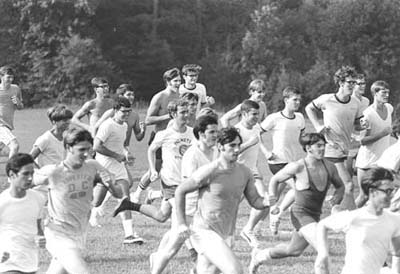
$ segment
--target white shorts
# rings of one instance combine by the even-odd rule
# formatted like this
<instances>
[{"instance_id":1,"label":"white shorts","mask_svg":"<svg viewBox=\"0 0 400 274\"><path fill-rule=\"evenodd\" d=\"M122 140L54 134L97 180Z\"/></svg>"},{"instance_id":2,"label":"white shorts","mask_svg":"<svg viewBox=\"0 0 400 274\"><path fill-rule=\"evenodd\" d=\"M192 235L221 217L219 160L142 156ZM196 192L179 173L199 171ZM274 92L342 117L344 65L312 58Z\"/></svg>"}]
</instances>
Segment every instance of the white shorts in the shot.
<instances>
[{"instance_id":1,"label":"white shorts","mask_svg":"<svg viewBox=\"0 0 400 274\"><path fill-rule=\"evenodd\" d=\"M0 142L4 143L7 147L11 142L12 141L16 139L16 138L12 133L10 129L8 127L4 126L0 126Z\"/></svg>"},{"instance_id":2,"label":"white shorts","mask_svg":"<svg viewBox=\"0 0 400 274\"><path fill-rule=\"evenodd\" d=\"M128 173L126 167L124 163L121 163L114 159L107 157L107 158L103 156L104 157L96 157L96 160L105 168L110 172L115 175L115 180L125 180L129 183L129 178Z\"/></svg>"},{"instance_id":3,"label":"white shorts","mask_svg":"<svg viewBox=\"0 0 400 274\"><path fill-rule=\"evenodd\" d=\"M204 254L205 250L208 248L213 248L213 244L214 242L223 240L228 246L232 249L234 245L234 236L232 235L228 236L225 238L221 237L219 234L212 230L211 229L195 228L192 227L192 234L190 238L191 241L193 246L200 255Z\"/></svg>"},{"instance_id":4,"label":"white shorts","mask_svg":"<svg viewBox=\"0 0 400 274\"><path fill-rule=\"evenodd\" d=\"M46 227L44 231L45 236L46 240L46 247L50 254L55 258L62 258L66 254L70 254L65 250L70 249L79 250L82 254L85 250L87 233L85 232L81 235L77 236L67 235L64 233L50 229Z\"/></svg>"}]
</instances>

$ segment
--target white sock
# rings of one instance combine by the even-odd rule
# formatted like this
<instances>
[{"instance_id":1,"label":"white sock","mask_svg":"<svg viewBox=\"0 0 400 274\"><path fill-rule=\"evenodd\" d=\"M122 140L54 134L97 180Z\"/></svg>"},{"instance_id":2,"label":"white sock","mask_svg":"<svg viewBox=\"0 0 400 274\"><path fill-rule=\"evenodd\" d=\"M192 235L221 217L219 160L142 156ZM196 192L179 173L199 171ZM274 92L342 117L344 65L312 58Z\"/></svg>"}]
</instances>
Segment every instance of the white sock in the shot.
<instances>
[{"instance_id":1,"label":"white sock","mask_svg":"<svg viewBox=\"0 0 400 274\"><path fill-rule=\"evenodd\" d=\"M132 236L133 234L133 221L132 219L128 219L126 220L122 220L122 223L125 234L125 237Z\"/></svg>"},{"instance_id":2,"label":"white sock","mask_svg":"<svg viewBox=\"0 0 400 274\"><path fill-rule=\"evenodd\" d=\"M190 239L187 239L185 242L185 244L188 250L193 249L193 247L191 243Z\"/></svg>"}]
</instances>

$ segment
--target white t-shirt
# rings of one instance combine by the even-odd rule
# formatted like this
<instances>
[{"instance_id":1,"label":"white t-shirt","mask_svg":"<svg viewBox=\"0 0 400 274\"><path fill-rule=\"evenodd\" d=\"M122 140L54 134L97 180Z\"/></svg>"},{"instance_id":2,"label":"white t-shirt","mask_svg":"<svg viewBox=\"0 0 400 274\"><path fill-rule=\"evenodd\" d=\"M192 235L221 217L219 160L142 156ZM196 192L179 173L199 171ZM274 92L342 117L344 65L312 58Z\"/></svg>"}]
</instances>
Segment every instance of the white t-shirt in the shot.
<instances>
[{"instance_id":1,"label":"white t-shirt","mask_svg":"<svg viewBox=\"0 0 400 274\"><path fill-rule=\"evenodd\" d=\"M291 118L286 117L280 112L269 114L266 118L261 124L261 128L265 131L271 131L272 133L273 148L272 151L276 158L272 160L268 161L268 163L273 164L279 164L293 162L303 157L304 153L299 142L299 137L301 132L305 127L305 122L304 118L302 114L297 112L294 113L295 117L291 119Z\"/></svg>"},{"instance_id":2,"label":"white t-shirt","mask_svg":"<svg viewBox=\"0 0 400 274\"><path fill-rule=\"evenodd\" d=\"M241 153L238 158L238 162L243 164L247 166L251 171L256 173L259 174L257 166L258 157L260 149L260 142L257 143L257 144L250 147ZM242 136L243 144L247 142L255 136L260 136L261 128L257 125L252 128L253 129L248 129L241 124L242 123L239 123L234 126L239 130L239 131L241 138Z\"/></svg>"},{"instance_id":3,"label":"white t-shirt","mask_svg":"<svg viewBox=\"0 0 400 274\"><path fill-rule=\"evenodd\" d=\"M183 156L182 161L181 171L182 179L190 178L193 173L200 167L205 165L216 159L218 156L218 150L213 146L213 153L211 161L200 149L198 141L194 141L193 143L187 150ZM193 216L195 211L197 208L198 194L198 190L187 194L186 197L186 215Z\"/></svg>"},{"instance_id":4,"label":"white t-shirt","mask_svg":"<svg viewBox=\"0 0 400 274\"><path fill-rule=\"evenodd\" d=\"M37 147L40 151L40 153L36 159L37 164L41 167L51 164L55 164L61 162L64 158L64 149L63 142L57 139L50 131L46 131L44 134L38 137L33 146L33 147Z\"/></svg>"},{"instance_id":5,"label":"white t-shirt","mask_svg":"<svg viewBox=\"0 0 400 274\"><path fill-rule=\"evenodd\" d=\"M327 227L337 232L345 232L346 249L345 264L341 274L378 274L390 250L391 243L391 239L400 236L400 215L392 213L387 210L383 211L382 215L377 216L368 212L366 207L351 211L344 211L330 216L323 220Z\"/></svg>"},{"instance_id":6,"label":"white t-shirt","mask_svg":"<svg viewBox=\"0 0 400 274\"><path fill-rule=\"evenodd\" d=\"M37 234L37 219L41 218L41 213L46 201L46 196L34 190L28 189L24 198L15 198L10 195L9 188L0 194L0 255L7 251L10 255L8 260L0 264L0 272L15 270L23 272L34 272L38 270L39 259L38 256L38 248L35 242L35 237Z\"/></svg>"},{"instance_id":7,"label":"white t-shirt","mask_svg":"<svg viewBox=\"0 0 400 274\"><path fill-rule=\"evenodd\" d=\"M109 118L101 124L95 137L102 141L104 146L108 149L119 154L124 154L124 142L126 138L127 128L127 123L120 124L114 121L113 118ZM117 160L108 156L103 155L100 153L96 153L96 159L99 163L105 167L111 166L118 162Z\"/></svg>"},{"instance_id":8,"label":"white t-shirt","mask_svg":"<svg viewBox=\"0 0 400 274\"><path fill-rule=\"evenodd\" d=\"M375 164L382 154L390 145L390 135L387 135L374 142L367 145L362 145L359 150L356 161L356 168L368 168ZM374 106L369 106L364 112L364 119L368 120L371 136L379 133L387 127L391 127L392 123L392 116L393 108L389 103L385 104L387 111L387 116L385 120L380 117L373 107Z\"/></svg>"},{"instance_id":9,"label":"white t-shirt","mask_svg":"<svg viewBox=\"0 0 400 274\"><path fill-rule=\"evenodd\" d=\"M376 163L377 166L385 168L397 173L400 171L400 138L396 143L387 148L382 154Z\"/></svg>"},{"instance_id":10,"label":"white t-shirt","mask_svg":"<svg viewBox=\"0 0 400 274\"><path fill-rule=\"evenodd\" d=\"M325 137L327 142L325 150L325 157L332 157L336 158L347 157L350 147L351 137L354 127L354 121L362 116L360 101L351 96L349 97L349 101L345 102L339 101L336 94L330 93L332 94L324 94L320 96L312 102L315 107L323 112L323 122L325 127L329 127L331 129L325 132Z\"/></svg>"},{"instance_id":11,"label":"white t-shirt","mask_svg":"<svg viewBox=\"0 0 400 274\"><path fill-rule=\"evenodd\" d=\"M182 133L176 131L171 127L164 130L157 132L153 141L152 144L157 147L161 147L162 153L162 167L160 173L161 178L163 182L167 185L179 185L181 181L181 168L182 158L184 154L191 144L192 140L194 139L193 130L191 127L186 127L186 131Z\"/></svg>"},{"instance_id":12,"label":"white t-shirt","mask_svg":"<svg viewBox=\"0 0 400 274\"><path fill-rule=\"evenodd\" d=\"M190 89L186 88L184 84L180 85L179 90L179 94L181 95L185 93L193 93L198 95L199 99L199 103L205 104L206 102L207 104L207 97L206 88L203 84L199 83L196 83L194 89Z\"/></svg>"}]
</instances>

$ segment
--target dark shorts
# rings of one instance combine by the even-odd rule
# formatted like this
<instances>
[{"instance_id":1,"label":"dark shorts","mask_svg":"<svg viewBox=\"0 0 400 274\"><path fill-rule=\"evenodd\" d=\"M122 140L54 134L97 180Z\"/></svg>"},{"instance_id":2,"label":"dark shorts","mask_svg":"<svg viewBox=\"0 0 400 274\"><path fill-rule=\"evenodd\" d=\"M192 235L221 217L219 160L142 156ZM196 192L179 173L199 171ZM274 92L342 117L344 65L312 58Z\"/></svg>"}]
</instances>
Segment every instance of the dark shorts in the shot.
<instances>
[{"instance_id":1,"label":"dark shorts","mask_svg":"<svg viewBox=\"0 0 400 274\"><path fill-rule=\"evenodd\" d=\"M280 163L278 164L268 164L269 166L269 168L272 174L274 175L284 167L288 164L286 163Z\"/></svg>"},{"instance_id":2,"label":"dark shorts","mask_svg":"<svg viewBox=\"0 0 400 274\"><path fill-rule=\"evenodd\" d=\"M166 185L161 179L161 186L163 197L164 200L168 200L175 197L175 191L177 187L177 185Z\"/></svg>"},{"instance_id":3,"label":"dark shorts","mask_svg":"<svg viewBox=\"0 0 400 274\"><path fill-rule=\"evenodd\" d=\"M150 133L150 137L148 143L149 147L151 145L155 137L156 133L157 132L153 131ZM162 155L161 148L158 148L156 151L156 160L160 160L162 159Z\"/></svg>"},{"instance_id":4,"label":"dark shorts","mask_svg":"<svg viewBox=\"0 0 400 274\"><path fill-rule=\"evenodd\" d=\"M332 157L325 157L325 159L335 164L336 163L338 163L343 162L347 160L347 157L338 157L340 158Z\"/></svg>"},{"instance_id":5,"label":"dark shorts","mask_svg":"<svg viewBox=\"0 0 400 274\"><path fill-rule=\"evenodd\" d=\"M306 211L306 210L299 208L292 208L290 211L290 215L291 221L296 231L299 231L301 227L302 227L311 223L315 222L319 222L321 213L311 213Z\"/></svg>"}]
</instances>

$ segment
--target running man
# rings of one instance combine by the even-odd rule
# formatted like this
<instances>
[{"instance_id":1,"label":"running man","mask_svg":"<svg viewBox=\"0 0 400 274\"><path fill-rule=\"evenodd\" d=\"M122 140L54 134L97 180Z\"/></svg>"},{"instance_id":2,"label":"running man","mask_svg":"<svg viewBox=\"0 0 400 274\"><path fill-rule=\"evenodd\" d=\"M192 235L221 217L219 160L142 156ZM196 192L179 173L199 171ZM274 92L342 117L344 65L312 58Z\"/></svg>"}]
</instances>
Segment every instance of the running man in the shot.
<instances>
[{"instance_id":1,"label":"running man","mask_svg":"<svg viewBox=\"0 0 400 274\"><path fill-rule=\"evenodd\" d=\"M304 153L299 142L299 138L303 134L305 127L305 121L303 115L298 111L301 101L301 92L295 87L287 86L282 93L284 104L284 109L278 112L273 113L267 116L265 120L261 122L260 127L265 132L271 132L272 136L272 150L265 152L265 156L268 160L268 165L271 172L274 175L285 166L289 163L300 159ZM280 205L276 204L270 211L270 228L273 234L277 234L281 215L294 201L294 190L293 179L289 183L291 188L285 196ZM283 191L286 185L282 184L277 193L278 201L282 191Z\"/></svg>"},{"instance_id":2,"label":"running man","mask_svg":"<svg viewBox=\"0 0 400 274\"><path fill-rule=\"evenodd\" d=\"M130 189L132 182L129 177L125 163L129 164L133 164L133 156L124 147L126 137L127 127L126 123L132 110L130 101L124 97L118 97L114 105L115 115L101 124L94 140L94 150L96 153L96 160L105 168L113 174L118 185L120 185L124 197L129 197ZM130 244L135 243L142 244L143 240L133 230L133 224L131 212L127 211L121 215L123 228L125 235L124 244ZM96 195L96 197L102 197L102 195Z\"/></svg>"},{"instance_id":3,"label":"running man","mask_svg":"<svg viewBox=\"0 0 400 274\"><path fill-rule=\"evenodd\" d=\"M339 204L343 198L344 190L344 186L334 165L328 161L324 160L324 153L326 141L323 135L319 133L311 133L302 135L300 141L307 154L305 158L287 165L271 178L269 188L271 206L275 204L277 199L276 196L278 184L283 183L290 178L295 179L295 201L291 209L291 220L295 230L289 243L262 250L257 249L253 249L249 270L251 274L256 273L258 268L261 264L271 260L295 256L300 256L309 244L316 249L316 241L315 234L318 221L319 223L323 203L330 185L333 184L336 190L330 202L334 205Z\"/></svg>"},{"instance_id":4,"label":"running man","mask_svg":"<svg viewBox=\"0 0 400 274\"><path fill-rule=\"evenodd\" d=\"M56 164L60 162L64 159L63 135L70 125L70 121L73 115L72 111L63 105L57 105L47 110L47 115L53 127L37 138L30 153L34 160L36 158L36 165L40 168L46 165L52 164Z\"/></svg>"},{"instance_id":5,"label":"running man","mask_svg":"<svg viewBox=\"0 0 400 274\"><path fill-rule=\"evenodd\" d=\"M184 80L184 84L180 84L179 91L180 95L183 95L185 93L192 93L198 95L198 104L196 113L198 113L202 107L211 106L216 103L215 102L214 98L210 96L207 96L206 88L202 83L197 83L200 72L202 68L200 65L194 64L185 64L182 69L182 73Z\"/></svg>"},{"instance_id":6,"label":"running man","mask_svg":"<svg viewBox=\"0 0 400 274\"><path fill-rule=\"evenodd\" d=\"M260 107L257 102L250 100L244 100L241 104L241 121L234 126L239 132L243 142L240 147L240 153L238 158L238 162L247 166L252 172L254 177L255 185L259 195L262 197L268 195L264 185L262 176L257 167L259 154L262 141L260 136L261 130L258 124ZM240 235L251 247L257 247L259 243L254 233L254 229L258 222L268 215L268 209L258 210L251 207L249 219L240 234Z\"/></svg>"},{"instance_id":7,"label":"running man","mask_svg":"<svg viewBox=\"0 0 400 274\"><path fill-rule=\"evenodd\" d=\"M34 182L39 189L46 192L48 196L49 217L45 227L46 247L52 256L52 260L46 274L72 273L87 274L89 270L88 266L84 259L83 253L85 249L85 245L88 226L88 218L91 208L91 202L93 198L93 189L94 183L100 180L95 178L101 176L101 181L117 196L122 197L120 188L112 179L112 175L106 170L96 161L88 158L92 149L93 139L90 133L84 129L72 128L67 131L64 137L64 147L66 151L66 157L61 163L54 165L48 165L36 172Z\"/></svg>"},{"instance_id":8,"label":"running man","mask_svg":"<svg viewBox=\"0 0 400 274\"><path fill-rule=\"evenodd\" d=\"M188 178L199 168L215 160L218 156L218 151L215 146L218 133L218 122L215 117L203 115L198 118L193 129L194 135L197 141L192 144L185 153L182 159L182 166L181 171L183 181ZM162 273L168 263L179 250L184 242L176 233L176 227L172 227L169 240L165 247L152 254L151 255L151 273L154 274ZM194 191L186 196L186 208L185 210L188 223L191 223L194 215L197 209L198 191ZM192 259L197 260L197 253L187 238L186 243Z\"/></svg>"},{"instance_id":9,"label":"running man","mask_svg":"<svg viewBox=\"0 0 400 274\"><path fill-rule=\"evenodd\" d=\"M8 147L8 154L9 158L17 153L19 149L19 144L15 136L11 132L14 128L14 113L16 109L22 109L23 107L21 90L18 86L12 83L14 78L15 72L10 66L4 66L0 68L0 134L0 152L6 147Z\"/></svg>"},{"instance_id":10,"label":"running man","mask_svg":"<svg viewBox=\"0 0 400 274\"><path fill-rule=\"evenodd\" d=\"M91 80L91 85L95 93L96 98L86 102L74 115L71 122L87 130L93 134L93 129L96 123L100 118L106 110L113 108L113 100L109 96L109 84L104 78L96 77ZM85 116L88 116L89 124L85 123L80 120Z\"/></svg>"},{"instance_id":11,"label":"running man","mask_svg":"<svg viewBox=\"0 0 400 274\"><path fill-rule=\"evenodd\" d=\"M347 158L350 147L351 139L351 135L354 129L359 130L365 129L360 124L360 119L362 118L362 114L359 100L351 96L356 82L357 73L353 67L344 66L337 71L334 76L335 83L338 87L337 93L324 94L315 99L305 107L306 112L309 118L317 132L323 133L327 142L325 152L325 158L334 163L345 186L345 194L341 206L347 209L353 209L356 207L353 194L354 188L351 175L345 166L345 162ZM323 112L323 121L318 120L318 113Z\"/></svg>"},{"instance_id":12,"label":"running man","mask_svg":"<svg viewBox=\"0 0 400 274\"><path fill-rule=\"evenodd\" d=\"M390 205L391 197L395 190L392 173L387 169L379 168L372 168L365 173L361 186L363 192L368 198L368 203L364 207L351 211L346 210L332 215L320 221L317 228L317 247L318 255L315 262L315 274L327 274L331 273L329 263L329 248L327 236L328 230L345 233L346 250L345 263L341 273L344 274L379 274L388 254L392 251L392 255L395 256L397 262L400 255L400 216L387 210ZM395 263L392 267L393 273L400 273L400 265Z\"/></svg>"},{"instance_id":13,"label":"running man","mask_svg":"<svg viewBox=\"0 0 400 274\"><path fill-rule=\"evenodd\" d=\"M175 68L168 70L164 73L163 78L166 88L153 96L150 103L147 113L145 121L147 125L154 125L154 130L151 132L149 140L149 146L152 143L157 132L166 129L168 124L171 119L170 115L168 111L168 104L179 99L179 87L181 83L181 77L179 69ZM132 200L137 203L140 201L140 197L142 192L149 186L151 182L150 177L150 170L148 170L142 177L138 186L132 197ZM155 166L157 171L160 171L162 161L161 150L160 148L156 153L156 161Z\"/></svg>"},{"instance_id":14,"label":"running man","mask_svg":"<svg viewBox=\"0 0 400 274\"><path fill-rule=\"evenodd\" d=\"M356 159L357 175L358 184L361 188L361 184L364 175L367 170L376 164L376 162L387 148L390 146L390 135L392 132L392 122L393 106L388 103L389 99L389 85L384 81L375 81L371 87L371 93L374 99L372 104L363 112L364 118L369 125L365 132L365 136L360 139L361 146ZM357 207L361 207L365 202L367 197L366 197L361 190L356 201Z\"/></svg>"},{"instance_id":15,"label":"running man","mask_svg":"<svg viewBox=\"0 0 400 274\"><path fill-rule=\"evenodd\" d=\"M254 177L251 171L245 166L237 162L242 141L239 132L234 128L224 128L220 132L217 142L217 146L220 154L217 160L201 167L196 171L178 187L175 194L178 225L176 229L179 237L184 238L191 234L190 238L199 255L196 269L198 274L211 273L242 274L243 270L239 260L233 252L232 247L239 205L244 195L252 207L262 210L268 208L269 203L267 199L259 196L254 183ZM187 194L199 190L198 210L195 215L190 233L187 224L185 208Z\"/></svg>"},{"instance_id":16,"label":"running man","mask_svg":"<svg viewBox=\"0 0 400 274\"><path fill-rule=\"evenodd\" d=\"M249 100L254 101L260 105L259 116L259 122L263 121L267 115L267 109L263 99L265 95L265 84L263 80L259 79L254 79L256 80L251 81L248 87L248 92L250 96ZM220 119L222 127L226 127L230 126L235 118L240 118L241 114L241 103L234 108L225 113Z\"/></svg>"},{"instance_id":17,"label":"running man","mask_svg":"<svg viewBox=\"0 0 400 274\"><path fill-rule=\"evenodd\" d=\"M41 193L31 189L34 170L34 159L28 154L17 153L8 160L6 166L6 174L11 186L0 194L0 258L0 273L12 273L29 274L36 273L39 265L39 248L45 248L45 239L43 234L39 235L42 229L38 229L41 217L41 213L44 207L46 200L45 196Z\"/></svg>"}]
</instances>

